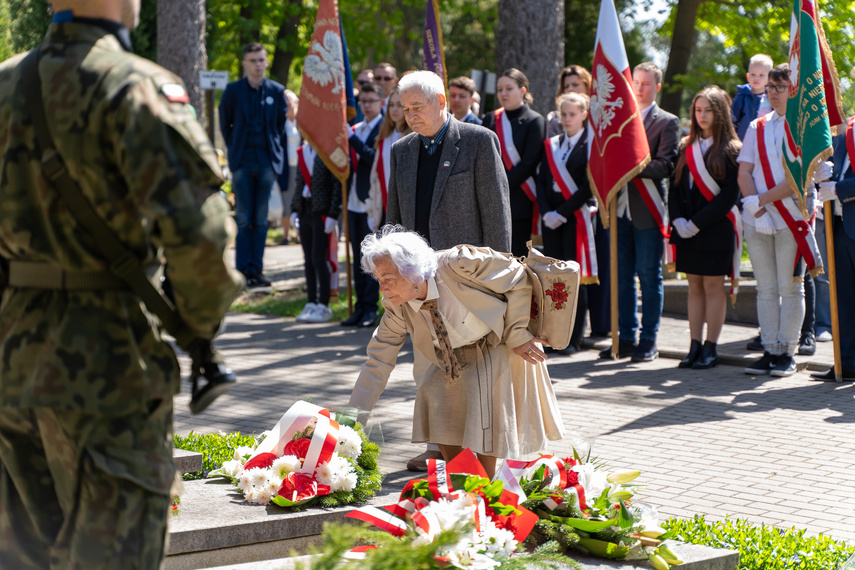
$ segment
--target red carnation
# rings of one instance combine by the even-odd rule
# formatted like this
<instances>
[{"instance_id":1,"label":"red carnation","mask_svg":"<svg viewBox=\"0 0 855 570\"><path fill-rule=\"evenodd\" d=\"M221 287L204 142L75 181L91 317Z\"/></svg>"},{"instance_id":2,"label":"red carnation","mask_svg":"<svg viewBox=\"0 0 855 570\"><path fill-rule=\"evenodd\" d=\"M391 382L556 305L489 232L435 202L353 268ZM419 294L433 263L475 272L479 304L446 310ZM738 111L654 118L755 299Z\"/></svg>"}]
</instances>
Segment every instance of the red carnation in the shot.
<instances>
[{"instance_id":1,"label":"red carnation","mask_svg":"<svg viewBox=\"0 0 855 570\"><path fill-rule=\"evenodd\" d=\"M288 500L294 502L313 497L318 494L318 484L312 477L303 473L292 472L288 474L279 490L278 495L283 497Z\"/></svg>"},{"instance_id":2,"label":"red carnation","mask_svg":"<svg viewBox=\"0 0 855 570\"><path fill-rule=\"evenodd\" d=\"M292 455L298 457L301 461L305 460L311 441L310 439L300 438L302 439L292 440L285 445L283 455Z\"/></svg>"},{"instance_id":3,"label":"red carnation","mask_svg":"<svg viewBox=\"0 0 855 570\"><path fill-rule=\"evenodd\" d=\"M578 484L578 473L574 471L568 469L567 474L567 480L568 486L572 486Z\"/></svg>"},{"instance_id":4,"label":"red carnation","mask_svg":"<svg viewBox=\"0 0 855 570\"><path fill-rule=\"evenodd\" d=\"M276 458L275 454L269 453L260 453L245 463L242 470L248 470L254 468L259 468L266 469L271 467Z\"/></svg>"}]
</instances>

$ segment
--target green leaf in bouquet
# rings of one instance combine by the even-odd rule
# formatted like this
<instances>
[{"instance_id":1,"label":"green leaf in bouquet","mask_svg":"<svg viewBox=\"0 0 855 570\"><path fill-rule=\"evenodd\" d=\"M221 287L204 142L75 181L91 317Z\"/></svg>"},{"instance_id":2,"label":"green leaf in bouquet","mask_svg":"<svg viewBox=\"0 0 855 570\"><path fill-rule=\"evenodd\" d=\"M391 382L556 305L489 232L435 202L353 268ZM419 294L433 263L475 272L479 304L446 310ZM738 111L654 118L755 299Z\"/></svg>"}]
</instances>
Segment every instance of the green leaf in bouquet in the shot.
<instances>
[{"instance_id":1,"label":"green leaf in bouquet","mask_svg":"<svg viewBox=\"0 0 855 570\"><path fill-rule=\"evenodd\" d=\"M623 501L620 501L619 525L622 529L626 529L631 528L634 522L634 518L633 517L626 507Z\"/></svg>"},{"instance_id":2,"label":"green leaf in bouquet","mask_svg":"<svg viewBox=\"0 0 855 570\"><path fill-rule=\"evenodd\" d=\"M467 475L465 480L463 484L463 490L467 492L472 492L487 487L490 483L488 479L475 475ZM455 485L455 489L460 488Z\"/></svg>"},{"instance_id":3,"label":"green leaf in bouquet","mask_svg":"<svg viewBox=\"0 0 855 570\"><path fill-rule=\"evenodd\" d=\"M598 511L603 511L607 510L612 503L609 499L608 493L609 489L607 487L594 502L593 507Z\"/></svg>"},{"instance_id":4,"label":"green leaf in bouquet","mask_svg":"<svg viewBox=\"0 0 855 570\"><path fill-rule=\"evenodd\" d=\"M538 516L561 524L565 524L582 531L589 532L596 532L617 524L617 519L601 520L595 520L576 518L555 516L551 514L543 509L538 509L535 511Z\"/></svg>"},{"instance_id":5,"label":"green leaf in bouquet","mask_svg":"<svg viewBox=\"0 0 855 570\"><path fill-rule=\"evenodd\" d=\"M297 501L293 501L289 500L284 497L277 495L272 500L272 502L278 505L283 507L296 508L306 505L317 498L318 495Z\"/></svg>"},{"instance_id":6,"label":"green leaf in bouquet","mask_svg":"<svg viewBox=\"0 0 855 570\"><path fill-rule=\"evenodd\" d=\"M629 491L621 490L622 491L617 491L609 495L609 501L616 503L619 502L624 501L631 498L633 494Z\"/></svg>"},{"instance_id":7,"label":"green leaf in bouquet","mask_svg":"<svg viewBox=\"0 0 855 570\"><path fill-rule=\"evenodd\" d=\"M596 556L613 559L621 559L626 557L629 548L625 546L592 538L580 538L579 544L591 553Z\"/></svg>"},{"instance_id":8,"label":"green leaf in bouquet","mask_svg":"<svg viewBox=\"0 0 855 570\"><path fill-rule=\"evenodd\" d=\"M501 497L504 487L504 485L502 481L497 480L481 489L485 496L492 501L497 499Z\"/></svg>"}]
</instances>

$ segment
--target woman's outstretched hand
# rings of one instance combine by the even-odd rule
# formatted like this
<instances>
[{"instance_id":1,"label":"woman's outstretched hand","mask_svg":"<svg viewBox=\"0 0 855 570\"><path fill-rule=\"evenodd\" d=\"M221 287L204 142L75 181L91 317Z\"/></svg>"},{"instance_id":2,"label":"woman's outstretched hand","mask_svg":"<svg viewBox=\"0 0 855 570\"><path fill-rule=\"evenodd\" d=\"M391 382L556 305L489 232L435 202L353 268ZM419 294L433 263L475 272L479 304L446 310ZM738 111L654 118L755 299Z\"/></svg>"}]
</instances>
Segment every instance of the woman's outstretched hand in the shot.
<instances>
[{"instance_id":1,"label":"woman's outstretched hand","mask_svg":"<svg viewBox=\"0 0 855 570\"><path fill-rule=\"evenodd\" d=\"M512 349L516 354L528 362L534 364L545 361L547 357L546 353L542 350L542 340L538 338L532 338L531 340L519 346Z\"/></svg>"}]
</instances>

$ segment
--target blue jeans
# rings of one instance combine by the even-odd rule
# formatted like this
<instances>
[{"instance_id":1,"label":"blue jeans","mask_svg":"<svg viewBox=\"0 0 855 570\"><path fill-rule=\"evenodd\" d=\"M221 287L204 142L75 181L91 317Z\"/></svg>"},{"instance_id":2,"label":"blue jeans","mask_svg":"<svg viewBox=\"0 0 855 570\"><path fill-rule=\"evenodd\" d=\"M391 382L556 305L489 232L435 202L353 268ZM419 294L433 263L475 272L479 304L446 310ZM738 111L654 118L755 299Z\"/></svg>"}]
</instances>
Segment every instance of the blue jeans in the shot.
<instances>
[{"instance_id":1,"label":"blue jeans","mask_svg":"<svg viewBox=\"0 0 855 570\"><path fill-rule=\"evenodd\" d=\"M235 219L238 229L235 256L237 269L247 277L262 273L263 266L262 261L268 227L267 218L269 200L276 176L272 166L264 167L242 167L233 172L232 189L235 196Z\"/></svg>"},{"instance_id":2,"label":"blue jeans","mask_svg":"<svg viewBox=\"0 0 855 570\"><path fill-rule=\"evenodd\" d=\"M634 227L631 221L619 217L617 223L618 237L618 301L619 339L635 343L639 324L637 313L637 296L635 278L636 273L641 283L642 312L640 340L656 341L664 300L664 293L661 266L664 249L664 240L658 228L640 230Z\"/></svg>"}]
</instances>

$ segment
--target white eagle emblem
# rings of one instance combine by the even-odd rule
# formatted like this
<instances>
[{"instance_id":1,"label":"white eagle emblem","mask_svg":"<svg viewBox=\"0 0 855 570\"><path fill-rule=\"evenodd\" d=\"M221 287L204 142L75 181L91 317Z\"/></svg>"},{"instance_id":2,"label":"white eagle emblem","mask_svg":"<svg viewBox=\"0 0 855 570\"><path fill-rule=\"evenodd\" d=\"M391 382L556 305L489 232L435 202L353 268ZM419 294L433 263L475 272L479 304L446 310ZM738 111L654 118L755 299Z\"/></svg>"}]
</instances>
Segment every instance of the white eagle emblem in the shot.
<instances>
[{"instance_id":1,"label":"white eagle emblem","mask_svg":"<svg viewBox=\"0 0 855 570\"><path fill-rule=\"evenodd\" d=\"M602 136L604 130L607 129L616 115L615 110L622 108L623 104L622 98L620 97L613 101L610 100L615 89L611 75L604 65L598 64L594 81L593 89L594 95L591 100L591 112L592 120L598 132L598 136Z\"/></svg>"},{"instance_id":2,"label":"white eagle emblem","mask_svg":"<svg viewBox=\"0 0 855 570\"><path fill-rule=\"evenodd\" d=\"M332 93L340 93L344 87L344 69L342 43L340 37L331 30L325 32L322 46L318 41L312 43L309 54L305 57L304 70L307 76L322 87L326 87L329 83L333 83Z\"/></svg>"}]
</instances>

